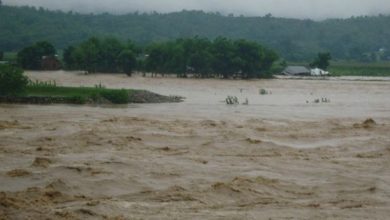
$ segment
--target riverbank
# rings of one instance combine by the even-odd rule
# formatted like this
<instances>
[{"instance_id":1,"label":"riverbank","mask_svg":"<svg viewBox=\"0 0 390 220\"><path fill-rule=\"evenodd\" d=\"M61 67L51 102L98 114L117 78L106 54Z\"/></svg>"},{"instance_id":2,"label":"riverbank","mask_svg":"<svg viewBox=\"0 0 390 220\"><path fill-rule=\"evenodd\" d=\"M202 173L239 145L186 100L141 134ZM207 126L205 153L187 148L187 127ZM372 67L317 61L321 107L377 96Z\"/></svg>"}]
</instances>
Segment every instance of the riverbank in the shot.
<instances>
[{"instance_id":1,"label":"riverbank","mask_svg":"<svg viewBox=\"0 0 390 220\"><path fill-rule=\"evenodd\" d=\"M0 96L0 103L34 104L118 104L141 103L170 103L183 101L183 97L175 96L166 96L143 90L110 89L99 87L70 87L47 85L31 85L27 87L26 95L14 97L4 96Z\"/></svg>"}]
</instances>

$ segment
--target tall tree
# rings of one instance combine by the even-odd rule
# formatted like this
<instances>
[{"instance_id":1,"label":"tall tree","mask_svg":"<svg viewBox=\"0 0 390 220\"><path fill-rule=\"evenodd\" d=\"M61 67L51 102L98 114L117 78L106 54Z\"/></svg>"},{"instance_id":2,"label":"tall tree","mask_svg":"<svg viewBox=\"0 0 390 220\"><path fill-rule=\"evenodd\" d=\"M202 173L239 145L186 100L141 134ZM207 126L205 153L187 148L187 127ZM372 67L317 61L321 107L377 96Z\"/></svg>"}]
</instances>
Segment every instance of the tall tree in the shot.
<instances>
[{"instance_id":1,"label":"tall tree","mask_svg":"<svg viewBox=\"0 0 390 220\"><path fill-rule=\"evenodd\" d=\"M23 68L26 69L37 70L41 69L42 59L45 56L54 56L56 52L54 46L50 43L46 41L40 41L42 42L38 42L31 46L25 48L18 52L17 57L18 64Z\"/></svg>"},{"instance_id":2,"label":"tall tree","mask_svg":"<svg viewBox=\"0 0 390 220\"><path fill-rule=\"evenodd\" d=\"M135 45L130 42L124 44L115 38L106 38L102 39L98 38L91 38L78 45L70 46L64 50L63 58L67 69L74 70L84 70L93 73L98 72L109 73L124 72L130 76L136 65L136 53L132 51L136 49Z\"/></svg>"},{"instance_id":3,"label":"tall tree","mask_svg":"<svg viewBox=\"0 0 390 220\"><path fill-rule=\"evenodd\" d=\"M136 65L137 62L134 54L131 50L127 49L121 52L118 57L119 61L119 63L123 72L127 74L125 75L131 76L134 69L135 69Z\"/></svg>"},{"instance_id":4,"label":"tall tree","mask_svg":"<svg viewBox=\"0 0 390 220\"><path fill-rule=\"evenodd\" d=\"M315 59L310 65L312 67L316 67L324 70L328 70L327 69L330 64L331 57L330 53L319 53Z\"/></svg>"}]
</instances>

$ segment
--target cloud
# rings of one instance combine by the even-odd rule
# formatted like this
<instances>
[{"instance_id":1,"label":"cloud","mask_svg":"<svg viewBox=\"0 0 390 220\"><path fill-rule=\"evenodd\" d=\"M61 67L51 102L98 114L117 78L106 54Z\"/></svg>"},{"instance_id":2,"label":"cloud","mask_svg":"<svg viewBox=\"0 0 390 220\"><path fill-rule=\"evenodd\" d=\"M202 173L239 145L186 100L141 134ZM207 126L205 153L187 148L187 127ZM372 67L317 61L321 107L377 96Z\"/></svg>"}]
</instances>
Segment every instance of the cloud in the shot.
<instances>
[{"instance_id":1,"label":"cloud","mask_svg":"<svg viewBox=\"0 0 390 220\"><path fill-rule=\"evenodd\" d=\"M261 16L270 13L277 17L306 18L316 19L333 18L344 18L354 16L365 15L390 14L390 0L2 0L6 5L22 5L41 6L49 9L69 11L71 10L83 13L99 12L122 13L134 12L135 11L148 12L155 11L164 13L169 12L180 11L184 9L189 10L201 10L214 12L231 13L236 15Z\"/></svg>"}]
</instances>

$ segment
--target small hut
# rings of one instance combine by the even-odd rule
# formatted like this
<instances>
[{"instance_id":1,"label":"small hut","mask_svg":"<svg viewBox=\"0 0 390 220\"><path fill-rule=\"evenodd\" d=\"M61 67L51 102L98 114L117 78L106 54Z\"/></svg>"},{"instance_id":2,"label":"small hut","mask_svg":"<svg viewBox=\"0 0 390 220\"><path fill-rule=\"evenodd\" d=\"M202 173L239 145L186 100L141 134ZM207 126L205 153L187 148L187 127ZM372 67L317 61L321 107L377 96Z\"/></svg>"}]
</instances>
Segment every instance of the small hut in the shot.
<instances>
[{"instance_id":1,"label":"small hut","mask_svg":"<svg viewBox=\"0 0 390 220\"><path fill-rule=\"evenodd\" d=\"M288 66L283 70L282 74L292 76L307 76L311 75L311 70L303 66Z\"/></svg>"},{"instance_id":2,"label":"small hut","mask_svg":"<svg viewBox=\"0 0 390 220\"><path fill-rule=\"evenodd\" d=\"M59 70L61 68L61 64L59 60L57 55L53 56L43 56L42 58L41 65L41 69L44 70Z\"/></svg>"}]
</instances>

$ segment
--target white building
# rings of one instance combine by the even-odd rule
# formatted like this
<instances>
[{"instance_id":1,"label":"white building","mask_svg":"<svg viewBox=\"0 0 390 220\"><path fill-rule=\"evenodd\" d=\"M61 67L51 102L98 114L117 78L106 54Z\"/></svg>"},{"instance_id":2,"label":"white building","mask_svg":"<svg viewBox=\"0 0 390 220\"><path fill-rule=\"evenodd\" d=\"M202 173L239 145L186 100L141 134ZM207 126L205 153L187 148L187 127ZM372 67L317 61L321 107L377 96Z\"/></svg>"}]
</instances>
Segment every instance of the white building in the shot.
<instances>
[{"instance_id":1,"label":"white building","mask_svg":"<svg viewBox=\"0 0 390 220\"><path fill-rule=\"evenodd\" d=\"M326 71L318 68L315 68L310 70L310 75L313 76L324 76L329 75L329 72Z\"/></svg>"}]
</instances>

